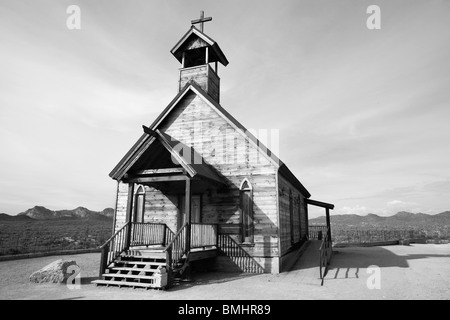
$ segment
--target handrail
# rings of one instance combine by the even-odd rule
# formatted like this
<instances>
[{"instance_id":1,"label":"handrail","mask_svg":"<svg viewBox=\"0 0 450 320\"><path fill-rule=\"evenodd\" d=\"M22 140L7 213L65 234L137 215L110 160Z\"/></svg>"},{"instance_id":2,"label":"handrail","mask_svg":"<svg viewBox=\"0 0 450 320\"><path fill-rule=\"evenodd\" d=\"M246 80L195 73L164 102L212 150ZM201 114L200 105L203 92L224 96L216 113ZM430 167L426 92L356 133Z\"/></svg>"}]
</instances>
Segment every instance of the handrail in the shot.
<instances>
[{"instance_id":1,"label":"handrail","mask_svg":"<svg viewBox=\"0 0 450 320\"><path fill-rule=\"evenodd\" d=\"M182 225L182 226L177 232L173 238L166 247L165 251L168 247L171 247L175 241L178 236L179 238L179 235L186 226L187 224L187 222Z\"/></svg>"},{"instance_id":2,"label":"handrail","mask_svg":"<svg viewBox=\"0 0 450 320\"><path fill-rule=\"evenodd\" d=\"M163 223L155 223L151 222L147 223L139 222L127 222L112 236L100 247L101 251L100 276L104 273L107 267L123 252L131 246L139 246L160 245L164 246L168 241L173 239L173 232Z\"/></svg>"},{"instance_id":3,"label":"handrail","mask_svg":"<svg viewBox=\"0 0 450 320\"><path fill-rule=\"evenodd\" d=\"M129 245L130 229L130 222L128 222L120 229L109 239L100 247L102 251L101 252L101 260L99 274L100 278L106 269L124 250L126 250Z\"/></svg>"},{"instance_id":4,"label":"handrail","mask_svg":"<svg viewBox=\"0 0 450 320\"><path fill-rule=\"evenodd\" d=\"M171 272L175 268L176 264L182 257L187 251L186 244L186 235L188 224L186 221L178 231L170 242L164 250L166 253L166 264Z\"/></svg>"},{"instance_id":5,"label":"handrail","mask_svg":"<svg viewBox=\"0 0 450 320\"><path fill-rule=\"evenodd\" d=\"M167 246L173 239L175 237L176 233L174 233L166 224L165 229L165 230L163 246Z\"/></svg>"},{"instance_id":6,"label":"handrail","mask_svg":"<svg viewBox=\"0 0 450 320\"><path fill-rule=\"evenodd\" d=\"M244 272L255 273L264 273L264 269L251 255L246 252L238 242L233 239L230 235L226 234L219 234L217 247L227 256L228 256L239 269Z\"/></svg>"},{"instance_id":7,"label":"handrail","mask_svg":"<svg viewBox=\"0 0 450 320\"><path fill-rule=\"evenodd\" d=\"M323 285L324 279L326 275L328 268L329 263L331 259L332 253L332 242L331 238L330 227L327 227L327 230L319 249L319 267L320 271L321 285Z\"/></svg>"},{"instance_id":8,"label":"handrail","mask_svg":"<svg viewBox=\"0 0 450 320\"><path fill-rule=\"evenodd\" d=\"M109 239L101 246L101 250L100 277L112 262L119 257L121 253L133 246L141 246L160 245L165 246L167 265L172 270L187 251L188 252L191 246L185 242L189 241L193 244L193 248L198 248L212 246L217 246L218 238L217 232L218 228L216 224L200 224L194 223L189 225L186 221L176 234L164 223L159 223L127 222Z\"/></svg>"},{"instance_id":9,"label":"handrail","mask_svg":"<svg viewBox=\"0 0 450 320\"><path fill-rule=\"evenodd\" d=\"M110 237L104 244L100 246L100 249L102 249L112 241L112 239L116 237L118 233L119 233L131 222L127 222L126 224L122 226L123 227L119 229L119 230L115 232L115 234Z\"/></svg>"}]
</instances>

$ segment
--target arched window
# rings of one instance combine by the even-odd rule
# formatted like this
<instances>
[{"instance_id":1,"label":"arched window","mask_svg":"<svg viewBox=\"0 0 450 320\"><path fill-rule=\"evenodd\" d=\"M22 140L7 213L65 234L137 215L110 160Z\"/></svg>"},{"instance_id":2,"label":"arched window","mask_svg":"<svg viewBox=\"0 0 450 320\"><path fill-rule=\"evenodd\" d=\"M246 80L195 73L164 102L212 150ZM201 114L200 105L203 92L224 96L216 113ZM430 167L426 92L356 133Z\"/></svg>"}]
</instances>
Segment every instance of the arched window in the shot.
<instances>
[{"instance_id":1,"label":"arched window","mask_svg":"<svg viewBox=\"0 0 450 320\"><path fill-rule=\"evenodd\" d=\"M137 190L135 194L135 204L134 208L135 208L132 222L140 222L140 223L144 222L144 217L145 197L145 190L143 186L142 185L137 188Z\"/></svg>"},{"instance_id":2,"label":"arched window","mask_svg":"<svg viewBox=\"0 0 450 320\"><path fill-rule=\"evenodd\" d=\"M254 228L253 213L252 187L250 183L247 179L244 179L241 184L240 189L240 208L241 218L242 242L247 243L253 243Z\"/></svg>"}]
</instances>

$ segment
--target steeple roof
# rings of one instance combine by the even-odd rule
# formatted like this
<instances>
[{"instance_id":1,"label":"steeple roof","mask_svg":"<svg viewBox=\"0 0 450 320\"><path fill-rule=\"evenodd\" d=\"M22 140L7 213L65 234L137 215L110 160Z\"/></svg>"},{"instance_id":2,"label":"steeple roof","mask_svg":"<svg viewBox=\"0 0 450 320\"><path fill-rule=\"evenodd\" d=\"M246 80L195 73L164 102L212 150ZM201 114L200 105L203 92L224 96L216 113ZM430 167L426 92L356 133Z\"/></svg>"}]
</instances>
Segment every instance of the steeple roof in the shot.
<instances>
[{"instance_id":1,"label":"steeple roof","mask_svg":"<svg viewBox=\"0 0 450 320\"><path fill-rule=\"evenodd\" d=\"M229 62L228 61L218 44L211 38L199 30L195 26L191 26L191 27L188 31L178 42L170 51L180 63L182 62L183 52L194 49L207 46L211 48L209 62L220 62L222 65L227 66Z\"/></svg>"}]
</instances>

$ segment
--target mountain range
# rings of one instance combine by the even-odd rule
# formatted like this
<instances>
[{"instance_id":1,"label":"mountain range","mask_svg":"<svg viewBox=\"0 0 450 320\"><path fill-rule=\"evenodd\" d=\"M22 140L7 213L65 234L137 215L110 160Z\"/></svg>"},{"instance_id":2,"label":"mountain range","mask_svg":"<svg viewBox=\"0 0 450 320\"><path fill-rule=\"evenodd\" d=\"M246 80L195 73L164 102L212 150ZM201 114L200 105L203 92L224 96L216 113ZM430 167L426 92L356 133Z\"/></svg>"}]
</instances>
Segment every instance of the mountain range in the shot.
<instances>
[{"instance_id":1,"label":"mountain range","mask_svg":"<svg viewBox=\"0 0 450 320\"><path fill-rule=\"evenodd\" d=\"M45 220L68 219L80 219L101 220L112 219L115 210L111 208L107 208L99 212L93 211L83 207L78 207L74 209L70 210L62 210L54 211L46 208L42 206L36 206L14 216L3 213L0 213L0 221L22 221Z\"/></svg>"},{"instance_id":2,"label":"mountain range","mask_svg":"<svg viewBox=\"0 0 450 320\"><path fill-rule=\"evenodd\" d=\"M403 227L408 226L413 227L428 226L433 225L450 226L450 211L446 211L438 214L432 215L421 213L413 213L403 211L391 216L379 216L375 214L369 214L362 216L354 214L338 215L330 215L331 225L343 225L351 227L371 227L375 226L384 227ZM326 224L325 216L324 216L308 220L310 224Z\"/></svg>"},{"instance_id":3,"label":"mountain range","mask_svg":"<svg viewBox=\"0 0 450 320\"><path fill-rule=\"evenodd\" d=\"M359 227L371 227L375 226L384 227L400 227L409 226L414 227L432 225L450 226L450 211L446 211L438 214L432 215L421 213L413 213L403 211L391 216L379 216L375 214L368 214L364 216L354 214L336 215L330 215L332 225L341 225ZM60 210L54 211L41 206L36 206L14 216L3 213L0 213L0 221L22 221L45 220L68 219L82 219L101 220L112 219L114 214L114 208L107 208L99 212L93 211L83 207L79 207L71 210ZM309 224L326 224L325 215L317 218L309 219Z\"/></svg>"}]
</instances>

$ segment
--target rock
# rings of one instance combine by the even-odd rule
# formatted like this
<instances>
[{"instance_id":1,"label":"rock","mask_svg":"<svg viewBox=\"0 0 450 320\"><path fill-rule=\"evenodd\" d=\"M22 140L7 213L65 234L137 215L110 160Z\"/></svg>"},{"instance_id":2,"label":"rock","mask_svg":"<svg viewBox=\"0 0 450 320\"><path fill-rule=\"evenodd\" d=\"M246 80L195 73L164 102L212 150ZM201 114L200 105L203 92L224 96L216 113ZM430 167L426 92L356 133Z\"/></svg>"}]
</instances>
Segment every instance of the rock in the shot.
<instances>
[{"instance_id":1,"label":"rock","mask_svg":"<svg viewBox=\"0 0 450 320\"><path fill-rule=\"evenodd\" d=\"M42 283L65 283L70 276L74 274L73 269L68 271L68 266L75 266L80 270L78 266L74 260L65 260L59 259L49 264L43 268L31 274L30 279L31 282Z\"/></svg>"}]
</instances>

